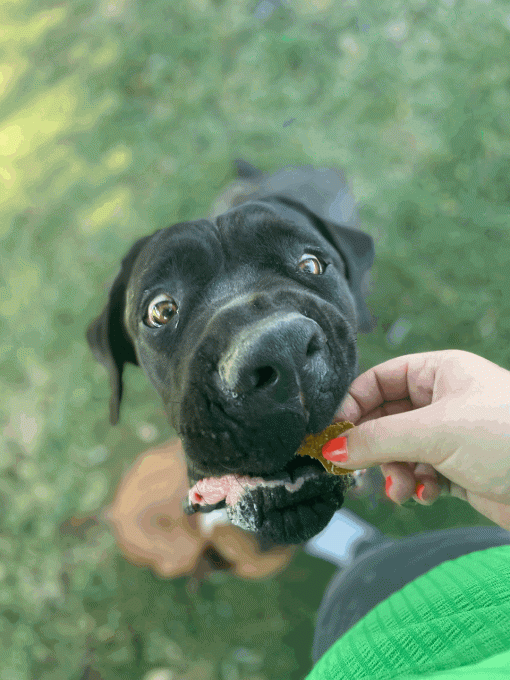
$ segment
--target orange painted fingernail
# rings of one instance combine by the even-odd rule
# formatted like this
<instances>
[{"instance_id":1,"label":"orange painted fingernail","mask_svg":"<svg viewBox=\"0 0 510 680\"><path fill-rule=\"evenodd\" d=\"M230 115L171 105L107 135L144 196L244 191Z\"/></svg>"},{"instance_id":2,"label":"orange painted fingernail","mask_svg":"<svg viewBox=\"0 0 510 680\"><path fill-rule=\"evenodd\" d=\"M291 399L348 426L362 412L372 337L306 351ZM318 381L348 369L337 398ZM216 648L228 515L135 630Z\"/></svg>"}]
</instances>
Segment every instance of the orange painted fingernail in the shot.
<instances>
[{"instance_id":1,"label":"orange painted fingernail","mask_svg":"<svg viewBox=\"0 0 510 680\"><path fill-rule=\"evenodd\" d=\"M322 446L322 454L325 459L334 462L346 462L348 458L347 447L347 438L345 437L339 436L327 442Z\"/></svg>"},{"instance_id":2,"label":"orange painted fingernail","mask_svg":"<svg viewBox=\"0 0 510 680\"><path fill-rule=\"evenodd\" d=\"M425 487L424 483L419 483L416 485L416 489L415 492L418 497L421 500L419 501L423 501L423 494Z\"/></svg>"},{"instance_id":3,"label":"orange painted fingernail","mask_svg":"<svg viewBox=\"0 0 510 680\"><path fill-rule=\"evenodd\" d=\"M389 495L389 491L392 484L392 480L391 476L388 476L386 479L385 489L386 495L390 496Z\"/></svg>"}]
</instances>

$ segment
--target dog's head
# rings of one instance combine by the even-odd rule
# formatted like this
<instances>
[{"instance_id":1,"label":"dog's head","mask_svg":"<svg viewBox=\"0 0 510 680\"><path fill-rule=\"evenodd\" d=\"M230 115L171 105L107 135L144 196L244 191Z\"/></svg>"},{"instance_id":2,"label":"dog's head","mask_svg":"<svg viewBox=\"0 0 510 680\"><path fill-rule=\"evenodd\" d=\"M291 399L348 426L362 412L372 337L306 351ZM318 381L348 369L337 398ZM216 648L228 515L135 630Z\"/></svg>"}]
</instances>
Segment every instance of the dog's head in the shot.
<instances>
[{"instance_id":1,"label":"dog's head","mask_svg":"<svg viewBox=\"0 0 510 680\"><path fill-rule=\"evenodd\" d=\"M322 219L297 202L273 196L243 204L210 221L198 220L175 224L137 241L126 255L103 312L88 328L87 339L97 358L109 369L111 383L110 422L118 422L124 363L139 364L161 396L169 421L181 438L187 458L191 490L186 509L206 511L225 506L233 522L277 544L301 543L321 531L341 504L352 477L328 475L317 460L294 455L306 434L320 432L331 422L358 371L356 341L357 330L370 330L373 321L363 299L362 282L374 259L373 240L363 232Z\"/></svg>"}]
</instances>

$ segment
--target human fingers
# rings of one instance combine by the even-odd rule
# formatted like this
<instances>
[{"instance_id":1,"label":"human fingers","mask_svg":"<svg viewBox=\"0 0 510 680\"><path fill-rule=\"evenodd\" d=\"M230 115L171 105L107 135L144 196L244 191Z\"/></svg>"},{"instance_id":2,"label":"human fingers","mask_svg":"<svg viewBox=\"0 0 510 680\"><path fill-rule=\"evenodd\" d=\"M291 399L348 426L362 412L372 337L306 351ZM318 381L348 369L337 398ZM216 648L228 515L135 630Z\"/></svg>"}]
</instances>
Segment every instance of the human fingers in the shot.
<instances>
[{"instance_id":1,"label":"human fingers","mask_svg":"<svg viewBox=\"0 0 510 680\"><path fill-rule=\"evenodd\" d=\"M442 490L437 472L430 464L422 463L418 463L414 469L415 487L413 497L419 504L430 505L438 498Z\"/></svg>"},{"instance_id":2,"label":"human fingers","mask_svg":"<svg viewBox=\"0 0 510 680\"><path fill-rule=\"evenodd\" d=\"M334 422L345 421L349 421L356 425L360 425L365 422L385 416L401 413L414 409L409 399L405 399L391 402L386 402L371 411L362 417L361 412L357 404L351 396L347 395L340 409L334 417Z\"/></svg>"},{"instance_id":3,"label":"human fingers","mask_svg":"<svg viewBox=\"0 0 510 680\"><path fill-rule=\"evenodd\" d=\"M431 403L436 372L445 351L435 351L404 355L394 358L377 365L361 374L352 382L347 396L342 404L341 409L346 419L356 423L362 418L387 402L393 402L409 399L414 409Z\"/></svg>"},{"instance_id":4,"label":"human fingers","mask_svg":"<svg viewBox=\"0 0 510 680\"><path fill-rule=\"evenodd\" d=\"M385 487L388 498L396 503L401 505L412 498L421 505L431 505L439 496L446 495L458 498L470 503L472 507L505 529L510 530L510 505L506 503L501 503L473 493L452 482L426 464L417 464L413 471L414 464L402 463L381 464L381 470L386 479ZM426 487L419 497L413 492L413 488L423 482Z\"/></svg>"},{"instance_id":5,"label":"human fingers","mask_svg":"<svg viewBox=\"0 0 510 680\"><path fill-rule=\"evenodd\" d=\"M418 464L401 462L395 462L381 465L381 471L385 478L385 488L386 494L391 500L400 505L411 499L422 505L430 505L441 495L443 488L440 482L438 473L431 465L422 463Z\"/></svg>"},{"instance_id":6,"label":"human fingers","mask_svg":"<svg viewBox=\"0 0 510 680\"><path fill-rule=\"evenodd\" d=\"M389 499L400 505L408 500L413 496L416 487L413 469L415 464L402 462L391 462L380 466L381 471L385 478L385 492Z\"/></svg>"},{"instance_id":7,"label":"human fingers","mask_svg":"<svg viewBox=\"0 0 510 680\"><path fill-rule=\"evenodd\" d=\"M343 433L347 446L347 458L337 462L347 469L356 469L397 462L420 463L428 463L437 469L437 464L441 463L448 454L445 444L443 416L444 410L441 404L437 403L425 407L409 410L400 410L400 412L383 417L362 419L352 428Z\"/></svg>"}]
</instances>

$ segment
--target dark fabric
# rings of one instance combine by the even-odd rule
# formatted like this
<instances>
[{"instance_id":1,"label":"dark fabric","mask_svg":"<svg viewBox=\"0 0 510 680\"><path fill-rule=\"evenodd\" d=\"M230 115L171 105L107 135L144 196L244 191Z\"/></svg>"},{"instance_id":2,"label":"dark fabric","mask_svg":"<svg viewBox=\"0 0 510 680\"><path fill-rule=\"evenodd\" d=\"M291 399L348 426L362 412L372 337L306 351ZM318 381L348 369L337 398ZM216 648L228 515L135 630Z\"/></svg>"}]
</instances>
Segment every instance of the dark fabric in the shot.
<instances>
[{"instance_id":1,"label":"dark fabric","mask_svg":"<svg viewBox=\"0 0 510 680\"><path fill-rule=\"evenodd\" d=\"M345 569L340 570L332 579L327 588L319 609L312 650L312 659L314 665L339 638L379 603L407 584L443 562L477 551L502 545L510 545L510 532L498 527L464 527L453 529L425 532L400 539L385 539L383 543L377 538L374 545L367 544L362 554L358 554L353 563Z\"/></svg>"}]
</instances>

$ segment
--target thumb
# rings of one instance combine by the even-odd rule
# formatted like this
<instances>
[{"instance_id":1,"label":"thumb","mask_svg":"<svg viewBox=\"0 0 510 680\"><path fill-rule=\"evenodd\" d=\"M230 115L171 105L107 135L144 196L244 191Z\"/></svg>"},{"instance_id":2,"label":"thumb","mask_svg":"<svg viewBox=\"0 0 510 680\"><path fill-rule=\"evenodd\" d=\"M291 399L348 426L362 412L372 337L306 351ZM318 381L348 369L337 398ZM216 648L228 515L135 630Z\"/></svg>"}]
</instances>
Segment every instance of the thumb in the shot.
<instances>
[{"instance_id":1,"label":"thumb","mask_svg":"<svg viewBox=\"0 0 510 680\"><path fill-rule=\"evenodd\" d=\"M430 405L401 413L369 419L342 434L347 440L347 460L338 464L343 468L350 469L363 468L389 462L410 462L435 464L443 461L448 454L448 439L443 420L444 406L437 402Z\"/></svg>"}]
</instances>

